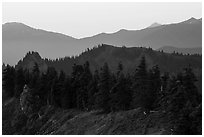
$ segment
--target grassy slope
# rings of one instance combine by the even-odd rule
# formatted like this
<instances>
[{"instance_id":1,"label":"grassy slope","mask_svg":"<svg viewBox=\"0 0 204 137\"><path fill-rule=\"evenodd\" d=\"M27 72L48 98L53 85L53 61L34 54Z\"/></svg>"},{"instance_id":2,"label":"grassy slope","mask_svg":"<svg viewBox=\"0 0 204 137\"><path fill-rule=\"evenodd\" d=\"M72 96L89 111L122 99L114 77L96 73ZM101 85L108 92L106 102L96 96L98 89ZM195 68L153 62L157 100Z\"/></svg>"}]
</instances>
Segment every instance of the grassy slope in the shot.
<instances>
[{"instance_id":1,"label":"grassy slope","mask_svg":"<svg viewBox=\"0 0 204 137\"><path fill-rule=\"evenodd\" d=\"M42 110L43 110L41 114L43 118L34 120L34 122L25 122L25 118L19 110L18 105L18 99L12 99L8 104L3 106L3 134L46 134L44 135L51 134L58 134L62 135L67 134L99 134L97 135L104 134L120 134L118 135L125 134L171 134L170 129L168 123L168 119L164 113L160 112L153 112L148 115L144 115L143 111L140 108L127 111L124 111L106 114L99 113L99 111L84 112L77 110L72 109L66 110L62 110L57 108L51 107L43 107Z\"/></svg>"},{"instance_id":2,"label":"grassy slope","mask_svg":"<svg viewBox=\"0 0 204 137\"><path fill-rule=\"evenodd\" d=\"M135 135L142 134L170 134L170 130L168 126L166 123L168 122L163 119L166 119L164 114L160 112L151 113L150 115L144 115L144 113L139 109L133 109L135 110L124 111L106 114L99 114L98 115L96 111L88 112L84 112L80 113L72 118L63 123L60 127L56 128L52 133L53 134L71 134L100 135L124 135L128 134L130 135L137 134Z\"/></svg>"}]
</instances>

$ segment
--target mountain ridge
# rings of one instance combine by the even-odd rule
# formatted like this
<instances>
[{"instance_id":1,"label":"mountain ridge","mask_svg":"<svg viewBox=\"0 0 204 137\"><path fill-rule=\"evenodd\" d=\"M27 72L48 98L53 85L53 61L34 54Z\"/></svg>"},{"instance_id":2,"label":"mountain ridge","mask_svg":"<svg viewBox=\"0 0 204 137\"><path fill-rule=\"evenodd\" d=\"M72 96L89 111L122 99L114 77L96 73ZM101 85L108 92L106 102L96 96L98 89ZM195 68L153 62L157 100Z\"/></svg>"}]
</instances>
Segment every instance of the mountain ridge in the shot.
<instances>
[{"instance_id":1,"label":"mountain ridge","mask_svg":"<svg viewBox=\"0 0 204 137\"><path fill-rule=\"evenodd\" d=\"M90 65L90 70L93 72L100 69L105 63L107 63L111 72L116 72L118 65L118 63L122 63L124 67L123 70L125 74L130 74L135 72L135 70L139 64L142 57L145 56L146 59L147 69L149 69L156 65L159 67L162 74L166 72L173 74L184 71L182 70L190 65L191 65L194 72L198 80L197 85L198 83L198 88L201 93L202 89L202 79L202 55L186 55L175 53L167 53L160 51L156 51L150 48L134 47L130 48L122 47L116 47L109 45L104 44L99 46L81 53L80 55L73 57L58 58L54 60L51 60L46 58L42 58L36 62L40 68L44 72L46 71L45 66L46 68L50 67L54 67L58 72L63 71L69 76L72 72L72 68L75 64L79 65L83 65L88 60ZM31 60L36 57L35 54L28 54L32 56L32 57L28 59L23 59L16 64L16 68L22 68L32 70L36 59ZM26 63L29 62L28 68Z\"/></svg>"},{"instance_id":2,"label":"mountain ridge","mask_svg":"<svg viewBox=\"0 0 204 137\"><path fill-rule=\"evenodd\" d=\"M131 47L116 47L111 45L103 44L96 48L90 49L86 51L81 53L80 55L73 57L66 57L53 60L47 59L48 58L43 58L36 52L31 52L27 53L25 57L19 61L17 65L15 66L25 66L27 65L22 65L24 61L29 62L33 62L37 61L38 64L40 64L41 60L46 64L47 66L51 66L56 68L58 71L62 70L66 72L71 73L71 71L65 71L67 70L71 70L74 63L75 64L83 64L87 61L91 62L90 63L91 70L93 71L100 68L106 62L110 65L110 69L113 70L117 69L117 66L119 62L124 63L125 69L128 71L133 71L134 69L138 64L142 56L146 57L148 67L152 67L153 65L157 65L161 66L161 68L162 72L169 71L179 71L178 68L182 69L184 67L189 65L187 64L191 64L196 68L201 68L201 65L199 64L201 56L197 55L183 55L175 53L165 53L161 51L152 50L151 48L135 47L129 48ZM175 63L177 62L179 64L173 65L177 68L171 68L173 67L169 66L171 63ZM167 65L165 59L170 61ZM185 61L188 57L189 61L185 63ZM179 61L175 61L178 59ZM182 61L179 60L180 58ZM28 59L29 61L26 60Z\"/></svg>"},{"instance_id":3,"label":"mountain ridge","mask_svg":"<svg viewBox=\"0 0 204 137\"><path fill-rule=\"evenodd\" d=\"M151 28L161 26L163 24L160 24L156 22L152 24L147 28Z\"/></svg>"},{"instance_id":4,"label":"mountain ridge","mask_svg":"<svg viewBox=\"0 0 204 137\"><path fill-rule=\"evenodd\" d=\"M125 29L121 29L115 32L106 33L106 32L99 33L91 36L79 38L77 38L70 36L67 34L61 33L54 31L49 31L42 29L40 29L33 27L30 26L25 24L26 23L18 22L7 22L1 25L3 26L13 24L19 24L23 26L24 26L37 30L42 30L48 32L57 33L68 36L69 37L71 37L75 39L79 39L77 40L87 38L95 36L102 34L112 34L117 33L123 31L135 31L142 30L148 28L156 27L164 25L171 25L169 24L161 24L157 22L152 23L149 27L146 27L142 29L130 30ZM192 23L197 22L202 22L202 18L197 19L193 17L190 18L190 19L176 23L172 23L172 24L185 23L194 22Z\"/></svg>"},{"instance_id":5,"label":"mountain ridge","mask_svg":"<svg viewBox=\"0 0 204 137\"><path fill-rule=\"evenodd\" d=\"M202 47L188 48L178 48L171 46L166 46L162 47L156 50L158 51L162 51L167 53L171 53L175 52L185 54L200 54L201 56L202 52Z\"/></svg>"},{"instance_id":6,"label":"mountain ridge","mask_svg":"<svg viewBox=\"0 0 204 137\"><path fill-rule=\"evenodd\" d=\"M139 47L141 46L146 47L150 47L154 49L158 49L164 45L168 45L173 46L179 48L185 47L185 48L202 46L202 23L194 24L176 23L178 24L162 25L157 27L151 28L146 28L139 30L128 30L122 29L117 32L113 33L102 33L89 37L81 39L76 39L63 34L57 33L36 29L32 29L28 31L25 29L21 29L17 31L12 31L15 29L6 29L9 28L2 25L3 29L2 37L3 63L14 64L24 55L29 51L37 51L42 54L44 58L49 58L53 59L61 57L68 56L78 55L86 49L91 48L100 44L104 43L112 45L115 45L119 47L123 46L130 47Z\"/></svg>"}]
</instances>

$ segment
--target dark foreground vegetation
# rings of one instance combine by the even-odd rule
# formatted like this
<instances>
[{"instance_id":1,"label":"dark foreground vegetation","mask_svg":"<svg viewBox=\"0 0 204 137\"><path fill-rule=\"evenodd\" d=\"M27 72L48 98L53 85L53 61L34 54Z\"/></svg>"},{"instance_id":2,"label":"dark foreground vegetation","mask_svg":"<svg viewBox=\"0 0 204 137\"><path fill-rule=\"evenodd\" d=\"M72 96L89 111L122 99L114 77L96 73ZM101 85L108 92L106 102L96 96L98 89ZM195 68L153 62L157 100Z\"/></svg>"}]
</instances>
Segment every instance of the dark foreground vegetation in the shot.
<instances>
[{"instance_id":1,"label":"dark foreground vegetation","mask_svg":"<svg viewBox=\"0 0 204 137\"><path fill-rule=\"evenodd\" d=\"M72 116L67 116L64 120L68 120L79 114L91 114L93 112L100 116L103 115L105 119L110 117L114 117L118 114L127 118L123 120L132 120L132 122L126 123L124 124L131 124L132 128L138 125L134 121L145 116L144 121L140 120L140 126L145 123L146 118L153 120L155 117L156 113L168 122L168 127L171 131L171 134L202 134L202 97L195 86L196 78L192 70L190 65L183 69L183 72L176 74L170 73L165 73L161 74L158 66L157 65L148 70L147 69L145 57L143 56L138 67L136 68L134 73L131 74L123 72L124 67L122 63L118 63L118 70L114 73L111 72L107 63L104 64L103 67L93 73L90 70L88 61L83 65L79 65L75 64L72 68L72 72L71 75L67 75L62 71L58 74L55 68L49 67L45 73L41 73L37 63L35 65L32 71L20 68L16 69L8 65L6 67L3 72L3 85L4 95L8 98L14 98L17 104L19 104L19 99L25 84L30 88L33 96L39 96L39 100L34 107L39 107L39 111L43 116L47 116L43 120L38 121L39 118L26 116L19 108L21 106L15 107L20 111L15 111L15 121L9 122L8 115L4 113L5 109L3 108L3 134L32 134L47 133L39 131L45 124L51 116L49 115L57 113L56 111L59 110L58 116L62 115L66 111L73 110ZM146 134L146 132L130 132L124 133L121 128L121 132L114 133L117 134ZM86 134L83 132L58 132L55 134ZM101 134L115 134L112 132L104 132ZM159 122L160 118L157 118L158 121L153 122L155 123ZM81 121L77 127L85 121ZM91 133L88 134L98 134L98 132ZM135 109L140 109L136 112L134 112ZM145 130L145 126L140 128ZM164 134L170 134L168 131ZM132 116L131 113L137 115ZM8 130L10 126L12 129ZM68 128L72 129L73 127Z\"/></svg>"}]
</instances>

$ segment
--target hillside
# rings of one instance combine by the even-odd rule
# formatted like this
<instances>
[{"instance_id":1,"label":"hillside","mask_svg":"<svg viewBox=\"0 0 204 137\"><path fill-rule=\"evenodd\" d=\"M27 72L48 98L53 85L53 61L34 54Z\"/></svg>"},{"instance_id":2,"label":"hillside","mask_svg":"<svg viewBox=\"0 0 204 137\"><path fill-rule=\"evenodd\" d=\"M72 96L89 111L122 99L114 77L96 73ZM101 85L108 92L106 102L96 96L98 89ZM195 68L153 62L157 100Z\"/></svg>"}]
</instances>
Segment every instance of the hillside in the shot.
<instances>
[{"instance_id":1,"label":"hillside","mask_svg":"<svg viewBox=\"0 0 204 137\"><path fill-rule=\"evenodd\" d=\"M201 79L196 83L194 73L196 74L196 78L201 78L201 55L193 55L170 54L152 50L151 48L134 48L116 47L108 45L102 45L97 48L89 49L78 57L59 59L53 61L46 59L42 59L37 52L31 52L27 54L23 60L19 62L16 68L21 67L31 69L35 62L39 64L39 68L45 68L42 66L54 67L59 71L61 66L65 70L67 74L71 74L71 63L81 64L88 60L90 62L82 65L75 65L71 77L61 72L59 76L54 69L48 69L46 75L35 75L40 73L36 69L29 74L25 72L21 73L14 70L18 77L13 77L13 70L3 73L10 79L5 79L8 87L13 86L14 96L3 100L2 114L3 134L36 134L53 135L80 134L109 135L134 134L138 135L155 134L201 134L201 121L202 115L201 108ZM136 73L137 79L134 78L135 73L131 73L131 76L120 74L118 78L113 64L118 64L120 60L126 69L123 70L126 72L133 71L137 68L131 68L128 63L138 65ZM144 75L137 70L145 70L141 72L147 72L145 65L148 68L157 63L161 69L161 73L157 67L151 69L146 75L145 80L142 79ZM32 103L25 104L29 109L25 109L19 105L19 101L25 101L26 99L23 93L30 93L27 100ZM25 82L23 77L29 78L29 84L32 88L24 88ZM162 73L166 71L171 72L169 77L167 82ZM110 74L108 65L105 64L100 70L98 67L105 62L109 62L110 70L115 72ZM189 64L193 66L188 68L182 73L177 72ZM92 75L94 68L98 68L101 73L94 73L94 78ZM31 109L38 110L37 113L25 113ZM32 98L37 94L41 101L36 102L36 98ZM6 88L4 94L11 92ZM178 77L171 76L176 73ZM15 84L9 82L14 80ZM200 84L197 89L196 84ZM140 68L141 64L145 67Z\"/></svg>"},{"instance_id":2,"label":"hillside","mask_svg":"<svg viewBox=\"0 0 204 137\"><path fill-rule=\"evenodd\" d=\"M149 48L135 47L130 48L122 47L115 47L110 45L106 45L104 44L100 46L96 48L90 49L85 52L81 53L79 56L73 57L72 58L68 57L63 58L54 60L42 59L38 53L37 52L33 52L29 54L27 54L21 61L20 60L16 66L16 68L21 67L29 69L32 69L34 62L37 62L39 66L45 69L46 69L47 66L53 67L58 71L62 70L68 74L70 74L72 70L72 66L75 64L83 64L87 61L89 61L91 70L93 71L100 68L106 62L108 63L111 70L115 71L119 62L120 62L125 66L124 68L125 72L129 72L129 73L133 72L138 65L140 60L142 56L146 57L148 69L155 65L158 65L162 72L174 72L174 73L182 71L183 68L189 66L187 65L191 65L194 69L196 73L196 74L200 74L202 66L202 58L201 56L193 55L186 55L172 54L156 51ZM29 63L30 65L27 64Z\"/></svg>"},{"instance_id":3,"label":"hillside","mask_svg":"<svg viewBox=\"0 0 204 137\"><path fill-rule=\"evenodd\" d=\"M193 69L194 72L198 79L199 91L201 91L202 75L201 77L202 71L202 56L194 55L187 55L173 54L156 51L149 48L142 48L134 47L130 48L122 47L116 47L109 45L104 44L96 48L90 49L82 53L78 56L72 58L68 57L63 58L54 60L43 59L36 53L30 54L20 61L17 64L16 68L21 67L26 68L31 70L35 62L37 62L41 69L48 67L54 67L58 72L61 70L70 75L72 71L72 66L75 64L83 64L87 61L89 61L91 71L93 72L97 69L99 70L105 62L107 62L112 72L116 71L119 61L124 65L124 73L130 73L134 72L140 61L142 56L145 56L146 58L147 67L150 68L155 65L158 65L162 73L166 72L175 73L181 72L184 68L190 65ZM27 62L29 62L30 66L27 66Z\"/></svg>"},{"instance_id":4,"label":"hillside","mask_svg":"<svg viewBox=\"0 0 204 137\"><path fill-rule=\"evenodd\" d=\"M16 22L12 23L7 23L2 26L2 38L3 62L7 63L11 63L12 65L16 64L18 60L20 60L21 56L26 54L29 51L38 51L46 57L50 57L54 55L55 58L61 56L59 55L64 55L71 54L71 52L68 52L69 50L73 52L73 51L77 50L77 47L70 47L72 46L66 47L69 45L73 42L77 40L76 39L59 33L44 31L46 30L37 29L33 28L21 23L17 23ZM67 50L62 50L65 49Z\"/></svg>"},{"instance_id":5,"label":"hillside","mask_svg":"<svg viewBox=\"0 0 204 137\"><path fill-rule=\"evenodd\" d=\"M45 107L41 110L43 114L41 119L36 119L33 123L29 123L25 124L26 117L20 112L19 108L18 99L14 99L7 100L3 106L3 129L2 134L23 134L58 135L93 135L121 135L126 134L133 135L142 135L149 134L153 135L166 134L172 134L169 126L167 117L166 117L165 113L155 111L146 116L140 108L127 111L123 111L115 113L104 114L99 111L82 112L82 111L72 109L64 110L58 108L52 107Z\"/></svg>"},{"instance_id":6,"label":"hillside","mask_svg":"<svg viewBox=\"0 0 204 137\"><path fill-rule=\"evenodd\" d=\"M121 47L123 48L107 45L103 45L83 53L78 56L74 58L67 58L59 60L51 61L45 60L47 61L45 61L48 66L52 66L54 67L58 70L62 70L69 74L71 73L71 70L74 63L79 64L83 64L86 62L84 61L89 61L91 70L94 71L95 69L99 69L106 61L108 63L111 70L115 71L119 62L120 62L124 65L124 69L126 72L130 72L130 73L134 71L140 60L143 55L146 57L148 69L155 65L159 66L162 72L176 72L174 73L181 71L182 69L190 64L196 71L201 72L202 63L201 58L201 56L185 56L181 55L164 53L150 49L146 48L139 48L135 47L129 48Z\"/></svg>"},{"instance_id":7,"label":"hillside","mask_svg":"<svg viewBox=\"0 0 204 137\"><path fill-rule=\"evenodd\" d=\"M140 60L142 56L146 57L148 69L155 65L158 65L162 73L163 72L172 72L176 73L182 71L182 69L190 65L192 66L197 76L201 73L202 69L202 58L201 56L193 55L186 55L172 54L156 51L149 48L142 48L134 47L130 48L122 47L115 47L110 45L106 45L104 44L96 48L90 49L87 51L82 53L78 56L72 58L68 57L63 58L54 60L43 59L37 52L33 52L29 54L28 54L21 60L20 60L16 66L17 68L20 67L26 68L31 70L34 65L34 62L37 62L40 67L40 68L45 70L48 66L53 67L58 71L62 70L68 74L71 74L72 70L72 66L75 64L83 64L87 61L89 61L92 72L96 70L96 69L100 69L106 61L108 63L111 70L115 71L119 62L121 62L124 66L124 71L129 73L134 72L135 69L138 65Z\"/></svg>"},{"instance_id":8,"label":"hillside","mask_svg":"<svg viewBox=\"0 0 204 137\"><path fill-rule=\"evenodd\" d=\"M13 65L24 55L29 51L38 51L45 59L45 57L53 59L60 57L76 55L80 54L83 51L88 48L91 48L99 44L105 43L112 45L116 45L120 47L125 45L127 47L140 47L138 46L150 47L154 49L158 49L166 45L175 47L180 48L187 48L202 47L202 19L197 19L191 18L191 19L175 24L159 25L152 27L148 27L141 30L126 30L122 29L117 32L108 34L106 33L101 33L95 36L78 39L61 34L33 28L21 23L7 23L2 25L2 36L3 58L3 62Z\"/></svg>"}]
</instances>

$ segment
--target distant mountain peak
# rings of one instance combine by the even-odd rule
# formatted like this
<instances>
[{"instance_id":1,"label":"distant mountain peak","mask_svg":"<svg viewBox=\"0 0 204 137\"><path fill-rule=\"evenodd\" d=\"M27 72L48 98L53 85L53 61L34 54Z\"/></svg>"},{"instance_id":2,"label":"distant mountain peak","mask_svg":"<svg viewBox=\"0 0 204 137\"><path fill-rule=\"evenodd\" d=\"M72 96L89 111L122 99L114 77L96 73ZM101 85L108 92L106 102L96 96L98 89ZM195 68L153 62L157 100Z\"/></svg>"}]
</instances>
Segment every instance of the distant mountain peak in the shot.
<instances>
[{"instance_id":1,"label":"distant mountain peak","mask_svg":"<svg viewBox=\"0 0 204 137\"><path fill-rule=\"evenodd\" d=\"M4 23L3 26L9 25L12 26L18 25L19 26L28 26L23 23L19 22L6 22L8 23Z\"/></svg>"},{"instance_id":2,"label":"distant mountain peak","mask_svg":"<svg viewBox=\"0 0 204 137\"><path fill-rule=\"evenodd\" d=\"M160 24L156 22L152 24L147 28L152 28L157 27L163 25L161 24Z\"/></svg>"},{"instance_id":3,"label":"distant mountain peak","mask_svg":"<svg viewBox=\"0 0 204 137\"><path fill-rule=\"evenodd\" d=\"M129 31L125 29L121 29L118 31L114 33L122 32L126 32Z\"/></svg>"},{"instance_id":4,"label":"distant mountain peak","mask_svg":"<svg viewBox=\"0 0 204 137\"><path fill-rule=\"evenodd\" d=\"M201 19L197 19L193 17L191 17L191 18L181 23L191 24L200 23L202 21L202 17Z\"/></svg>"},{"instance_id":5,"label":"distant mountain peak","mask_svg":"<svg viewBox=\"0 0 204 137\"><path fill-rule=\"evenodd\" d=\"M30 50L34 50L39 52L45 57L53 59L58 57L78 55L87 48L91 48L100 44L103 43L119 46L124 46L128 47L139 46L150 47L154 49L158 49L164 45L171 45L182 48L187 47L198 47L202 45L202 31L201 18L197 21L200 22L192 25L186 24L181 22L172 24L166 24L159 27L160 23L155 23L150 26L150 28L146 28L139 30L126 30L125 26L124 28L114 33L103 33L88 37L77 39L71 37L66 35L54 32L38 29L33 28L29 29L25 24L19 23L9 23L2 25L2 50L3 62L11 64L15 64L21 58L23 54ZM190 21L196 21L193 17ZM16 25L19 27L12 27ZM25 26L21 28L20 26Z\"/></svg>"},{"instance_id":6,"label":"distant mountain peak","mask_svg":"<svg viewBox=\"0 0 204 137\"><path fill-rule=\"evenodd\" d=\"M9 22L4 24L3 23L2 28L3 30L7 29L12 30L20 30L25 28L30 29L35 29L23 23L17 22Z\"/></svg>"}]
</instances>

